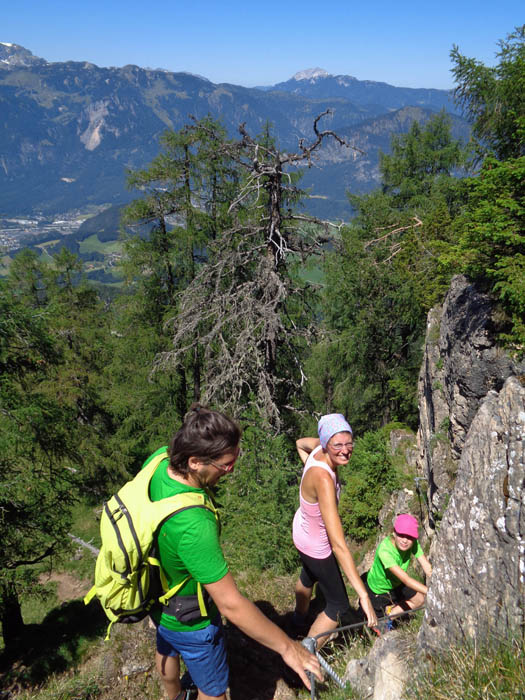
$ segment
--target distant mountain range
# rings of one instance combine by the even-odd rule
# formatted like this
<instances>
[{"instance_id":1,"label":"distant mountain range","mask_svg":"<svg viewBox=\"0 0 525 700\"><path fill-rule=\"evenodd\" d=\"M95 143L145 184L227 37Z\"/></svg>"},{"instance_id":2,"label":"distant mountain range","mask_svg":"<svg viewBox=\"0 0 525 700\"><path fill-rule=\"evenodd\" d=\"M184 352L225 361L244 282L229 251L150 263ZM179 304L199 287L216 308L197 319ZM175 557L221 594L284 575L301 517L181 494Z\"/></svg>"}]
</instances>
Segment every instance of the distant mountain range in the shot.
<instances>
[{"instance_id":1,"label":"distant mountain range","mask_svg":"<svg viewBox=\"0 0 525 700\"><path fill-rule=\"evenodd\" d=\"M423 122L442 108L450 112L455 137L468 139L468 124L457 114L448 91L395 87L382 82L360 81L350 76L333 76L320 69L302 71L284 83L251 89L229 84L216 84L198 76L130 65L119 68L104 68L85 62L50 63L15 44L0 44L0 216L63 212L90 204L122 204L135 196L126 190L126 170L145 166L159 151L158 137L167 129L180 129L192 115L199 118L209 114L221 120L231 136L237 134L239 124L244 122L251 135L259 134L268 120L282 149L295 149L300 138L312 139L314 117L330 108L334 113L323 120L322 127L333 129L366 153L362 156L329 142L320 154L316 167L306 172L301 185L311 188L312 198L306 207L319 216L348 218L350 212L344 191L365 192L378 185L378 150L388 151L392 133L406 132L414 119Z\"/></svg>"}]
</instances>

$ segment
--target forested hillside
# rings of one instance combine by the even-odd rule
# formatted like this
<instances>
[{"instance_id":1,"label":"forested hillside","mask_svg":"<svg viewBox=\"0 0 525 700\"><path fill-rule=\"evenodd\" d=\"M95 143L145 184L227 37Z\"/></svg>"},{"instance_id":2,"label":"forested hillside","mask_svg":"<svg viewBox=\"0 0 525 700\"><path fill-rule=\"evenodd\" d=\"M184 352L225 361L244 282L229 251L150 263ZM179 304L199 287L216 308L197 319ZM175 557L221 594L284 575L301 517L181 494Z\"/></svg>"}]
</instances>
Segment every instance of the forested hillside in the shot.
<instances>
[{"instance_id":1,"label":"forested hillside","mask_svg":"<svg viewBox=\"0 0 525 700\"><path fill-rule=\"evenodd\" d=\"M86 277L81 260L67 248L54 252L48 263L29 249L18 254L0 285L0 536L0 604L5 668L17 657L27 631L20 606L27 598L44 593L40 575L71 557L72 518L86 503L92 509L140 468L145 458L169 439L193 401L209 404L236 416L243 428L242 454L233 475L221 481L219 500L227 513L223 535L226 552L234 563L278 573L293 571L298 566L289 531L296 503L299 470L292 443L296 436L313 433L318 415L338 410L350 418L357 439L349 492L360 508L345 523L347 536L359 544L374 534L381 504L398 483L395 467L385 448L389 425L417 428L416 388L428 309L443 297L453 275L460 272L479 282L498 302L502 343L516 356L523 356L525 345L525 97L525 30L523 26L501 42L497 66L489 67L452 49L457 103L469 120L475 140L468 146L453 136L451 118L443 112L392 137L389 154L380 155L380 187L367 194L347 193L357 215L350 225L340 226L307 215L301 205L304 194L297 170L308 166L318 150L350 148L325 114L312 115L312 138L285 152L276 145L270 125L259 135L244 126L235 138L211 117L198 118L164 134L160 151L145 168L130 170L128 184L136 197L123 213L121 287L110 301Z\"/></svg>"},{"instance_id":2,"label":"forested hillside","mask_svg":"<svg viewBox=\"0 0 525 700\"><path fill-rule=\"evenodd\" d=\"M199 119L209 116L222 122L230 137L238 136L238 125L244 122L251 135L260 134L270 121L279 148L295 150L300 138L313 138L312 123L316 115L331 108L330 127L343 132L362 152L356 160L356 151L318 149L313 169L305 165L305 186L311 187L315 199L304 201L314 212L326 217L348 219L351 214L344 188L365 192L378 185L378 148L387 148L391 132L405 132L412 118L424 122L442 108L453 114L454 128L467 141L469 128L454 106L448 91L400 88L344 76L321 76L315 85L294 79L276 89L262 90L227 84L216 84L198 76L130 65L119 68L100 67L86 62L47 63L21 47L0 43L0 99L4 127L0 132L0 215L28 218L30 213L54 214L87 207L129 203L131 197L125 186L126 170L144 167L158 152L160 135L167 129L178 131L194 116Z\"/></svg>"}]
</instances>

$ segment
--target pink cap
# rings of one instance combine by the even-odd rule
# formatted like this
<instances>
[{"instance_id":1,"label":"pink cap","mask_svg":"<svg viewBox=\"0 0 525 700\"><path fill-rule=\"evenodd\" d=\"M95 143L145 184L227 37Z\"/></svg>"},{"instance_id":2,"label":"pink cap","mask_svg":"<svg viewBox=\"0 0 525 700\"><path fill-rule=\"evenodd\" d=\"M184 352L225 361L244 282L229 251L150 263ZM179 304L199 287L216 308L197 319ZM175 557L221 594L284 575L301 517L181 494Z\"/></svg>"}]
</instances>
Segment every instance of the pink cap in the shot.
<instances>
[{"instance_id":1,"label":"pink cap","mask_svg":"<svg viewBox=\"0 0 525 700\"><path fill-rule=\"evenodd\" d=\"M418 522L416 518L409 514L400 514L395 520L394 525L394 529L397 534L402 535L407 535L416 539L418 538Z\"/></svg>"}]
</instances>

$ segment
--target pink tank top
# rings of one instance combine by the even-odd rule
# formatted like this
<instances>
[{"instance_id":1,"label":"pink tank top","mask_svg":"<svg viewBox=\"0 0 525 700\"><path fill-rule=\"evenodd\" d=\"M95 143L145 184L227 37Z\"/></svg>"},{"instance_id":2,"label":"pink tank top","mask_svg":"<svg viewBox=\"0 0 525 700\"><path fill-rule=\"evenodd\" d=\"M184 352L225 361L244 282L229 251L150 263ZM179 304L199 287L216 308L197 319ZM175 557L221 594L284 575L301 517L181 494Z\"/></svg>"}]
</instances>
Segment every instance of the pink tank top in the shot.
<instances>
[{"instance_id":1,"label":"pink tank top","mask_svg":"<svg viewBox=\"0 0 525 700\"><path fill-rule=\"evenodd\" d=\"M325 559L332 553L332 549L318 503L310 503L303 498L301 490L305 475L311 467L320 467L327 471L332 478L336 492L336 502L339 503L341 488L339 480L327 464L315 459L315 454L323 447L318 445L307 458L303 471L299 493L300 505L294 516L293 525L293 541L297 549L304 554L316 559Z\"/></svg>"}]
</instances>

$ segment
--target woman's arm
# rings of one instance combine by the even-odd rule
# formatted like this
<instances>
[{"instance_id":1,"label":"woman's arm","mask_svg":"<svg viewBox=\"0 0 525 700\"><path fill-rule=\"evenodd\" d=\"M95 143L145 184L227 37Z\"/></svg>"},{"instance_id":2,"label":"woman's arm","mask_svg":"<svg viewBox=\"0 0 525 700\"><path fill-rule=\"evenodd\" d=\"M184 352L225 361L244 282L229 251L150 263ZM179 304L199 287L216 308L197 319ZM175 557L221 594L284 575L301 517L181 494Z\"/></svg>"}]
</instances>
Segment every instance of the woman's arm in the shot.
<instances>
[{"instance_id":1,"label":"woman's arm","mask_svg":"<svg viewBox=\"0 0 525 700\"><path fill-rule=\"evenodd\" d=\"M314 467L309 472L315 480L315 486L317 494L317 498L323 519L334 554L342 570L359 597L361 606L367 617L368 625L372 627L377 625L377 617L365 587L359 575L352 555L347 546L340 517L338 512L334 485L330 476L326 471Z\"/></svg>"},{"instance_id":2,"label":"woman's arm","mask_svg":"<svg viewBox=\"0 0 525 700\"><path fill-rule=\"evenodd\" d=\"M410 588L426 595L428 589L427 586L408 575L400 566L395 565L386 569L399 579L399 581Z\"/></svg>"},{"instance_id":3,"label":"woman's arm","mask_svg":"<svg viewBox=\"0 0 525 700\"><path fill-rule=\"evenodd\" d=\"M310 671L322 682L322 676L319 663L314 655L307 651L303 645L290 639L282 630L273 623L250 601L240 593L231 574L227 573L223 578L216 582L204 586L216 604L219 609L220 613L246 634L258 642L280 654L285 662L300 676L308 689L310 684L305 671Z\"/></svg>"},{"instance_id":4,"label":"woman's arm","mask_svg":"<svg viewBox=\"0 0 525 700\"><path fill-rule=\"evenodd\" d=\"M304 437L297 440L296 443L296 448L299 455L304 465L310 453L320 444L319 438Z\"/></svg>"}]
</instances>

